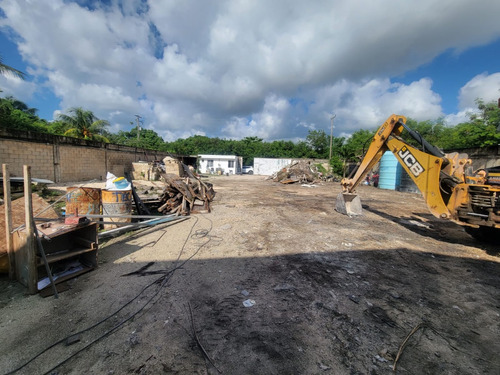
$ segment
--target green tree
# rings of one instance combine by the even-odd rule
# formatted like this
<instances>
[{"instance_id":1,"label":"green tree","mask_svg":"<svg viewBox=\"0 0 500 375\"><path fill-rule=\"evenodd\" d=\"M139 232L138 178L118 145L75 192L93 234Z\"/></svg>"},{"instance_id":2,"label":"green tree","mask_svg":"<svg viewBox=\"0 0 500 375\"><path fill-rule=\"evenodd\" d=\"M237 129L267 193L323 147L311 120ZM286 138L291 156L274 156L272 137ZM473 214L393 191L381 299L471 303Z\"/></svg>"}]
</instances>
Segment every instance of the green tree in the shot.
<instances>
[{"instance_id":1,"label":"green tree","mask_svg":"<svg viewBox=\"0 0 500 375\"><path fill-rule=\"evenodd\" d=\"M356 151L356 148L347 144L345 138L338 138L334 150L330 163L333 172L338 175L344 177L346 176L347 170L349 163L355 163L359 162L360 158L359 151Z\"/></svg>"},{"instance_id":2,"label":"green tree","mask_svg":"<svg viewBox=\"0 0 500 375\"><path fill-rule=\"evenodd\" d=\"M30 108L24 103L10 96L5 98L0 98L0 127L17 130L27 131L46 132L48 131L47 122L39 118L36 114L37 109Z\"/></svg>"},{"instance_id":3,"label":"green tree","mask_svg":"<svg viewBox=\"0 0 500 375\"><path fill-rule=\"evenodd\" d=\"M306 138L306 142L307 142L314 152L314 156L311 157L320 158L328 158L329 154L329 138L324 130L310 130Z\"/></svg>"},{"instance_id":4,"label":"green tree","mask_svg":"<svg viewBox=\"0 0 500 375\"><path fill-rule=\"evenodd\" d=\"M494 126L488 125L481 121L476 121L472 122L464 123L459 124L443 133L448 135L442 140L443 148L449 150L455 149L472 148L492 146L500 143L500 134Z\"/></svg>"},{"instance_id":5,"label":"green tree","mask_svg":"<svg viewBox=\"0 0 500 375\"><path fill-rule=\"evenodd\" d=\"M482 99L476 99L476 104L480 114L473 113L469 116L470 120L470 126L466 126L461 124L457 125L457 130L461 136L466 136L468 141L465 147L484 147L496 145L500 144L500 110L496 102L485 103Z\"/></svg>"},{"instance_id":6,"label":"green tree","mask_svg":"<svg viewBox=\"0 0 500 375\"><path fill-rule=\"evenodd\" d=\"M338 175L342 176L346 176L347 167L349 163L356 163L361 160L368 148L374 135L375 131L372 131L364 129L360 129L355 132L347 139L342 137L338 138L334 136L332 144L332 156L330 163L333 172Z\"/></svg>"},{"instance_id":7,"label":"green tree","mask_svg":"<svg viewBox=\"0 0 500 375\"><path fill-rule=\"evenodd\" d=\"M364 129L360 129L355 132L344 142L345 150L343 150L344 155L349 155L349 158L353 161L359 161L367 150L376 132Z\"/></svg>"},{"instance_id":8,"label":"green tree","mask_svg":"<svg viewBox=\"0 0 500 375\"><path fill-rule=\"evenodd\" d=\"M294 153L294 157L299 158L306 158L310 157L314 153L312 149L309 144L305 141L299 141L299 142L295 144Z\"/></svg>"},{"instance_id":9,"label":"green tree","mask_svg":"<svg viewBox=\"0 0 500 375\"><path fill-rule=\"evenodd\" d=\"M77 106L68 110L71 115L61 114L58 115L58 119L67 125L69 128L64 134L64 136L87 139L104 142L109 142L109 140L105 137L102 134L106 127L109 126L109 121L99 119L90 111Z\"/></svg>"},{"instance_id":10,"label":"green tree","mask_svg":"<svg viewBox=\"0 0 500 375\"><path fill-rule=\"evenodd\" d=\"M154 130L148 129L141 129L138 138L137 135L137 128L133 128L130 132L131 138L131 145L133 146L150 149L157 150L164 144L164 140Z\"/></svg>"},{"instance_id":11,"label":"green tree","mask_svg":"<svg viewBox=\"0 0 500 375\"><path fill-rule=\"evenodd\" d=\"M418 122L414 120L409 118L407 122L408 127L417 132L428 142L433 145L439 147L443 147L446 141L445 137L446 127L442 118L433 121L429 120ZM406 142L416 147L421 145L415 140L404 130L401 136Z\"/></svg>"},{"instance_id":12,"label":"green tree","mask_svg":"<svg viewBox=\"0 0 500 375\"><path fill-rule=\"evenodd\" d=\"M245 137L239 142L240 146L238 152L239 150L239 156L243 156L243 164L248 165L253 163L254 158L262 155L262 151L264 146L263 143L263 139L255 136L250 137Z\"/></svg>"},{"instance_id":13,"label":"green tree","mask_svg":"<svg viewBox=\"0 0 500 375\"><path fill-rule=\"evenodd\" d=\"M215 143L217 143L217 139L211 139L205 136L196 135L183 139L178 139L173 142L168 143L168 150L173 153L178 154L188 155L207 154L211 154ZM218 151L214 153L221 153L221 151Z\"/></svg>"},{"instance_id":14,"label":"green tree","mask_svg":"<svg viewBox=\"0 0 500 375\"><path fill-rule=\"evenodd\" d=\"M66 123L59 120L54 121L50 122L47 125L47 129L48 133L56 135L64 135L65 132L69 129L69 125Z\"/></svg>"},{"instance_id":15,"label":"green tree","mask_svg":"<svg viewBox=\"0 0 500 375\"><path fill-rule=\"evenodd\" d=\"M275 157L273 158L282 157L296 157L296 145L291 141L277 140L270 143L268 142L263 142L261 156L266 157Z\"/></svg>"},{"instance_id":16,"label":"green tree","mask_svg":"<svg viewBox=\"0 0 500 375\"><path fill-rule=\"evenodd\" d=\"M495 102L485 103L482 99L477 99L476 104L479 112L469 114L469 121L461 123L455 126L445 126L443 120L428 121L418 122L409 118L407 122L409 127L418 132L431 144L445 150L455 150L467 148L485 147L500 144L500 110ZM409 143L415 146L420 146L417 141L410 137L407 132L403 131L402 138Z\"/></svg>"},{"instance_id":17,"label":"green tree","mask_svg":"<svg viewBox=\"0 0 500 375\"><path fill-rule=\"evenodd\" d=\"M12 96L8 96L4 98L4 100L10 103L13 109L16 109L26 113L27 114L34 116L36 116L37 110L36 108L31 108L25 103L17 99Z\"/></svg>"},{"instance_id":18,"label":"green tree","mask_svg":"<svg viewBox=\"0 0 500 375\"><path fill-rule=\"evenodd\" d=\"M500 109L497 102L493 101L486 104L482 99L476 99L476 104L481 114L471 114L469 119L473 122L479 122L485 125L495 127L500 132Z\"/></svg>"},{"instance_id":19,"label":"green tree","mask_svg":"<svg viewBox=\"0 0 500 375\"><path fill-rule=\"evenodd\" d=\"M3 75L8 75L8 74L16 76L24 80L25 78L25 73L22 72L18 70L3 63L3 59L0 55L0 74Z\"/></svg>"}]
</instances>

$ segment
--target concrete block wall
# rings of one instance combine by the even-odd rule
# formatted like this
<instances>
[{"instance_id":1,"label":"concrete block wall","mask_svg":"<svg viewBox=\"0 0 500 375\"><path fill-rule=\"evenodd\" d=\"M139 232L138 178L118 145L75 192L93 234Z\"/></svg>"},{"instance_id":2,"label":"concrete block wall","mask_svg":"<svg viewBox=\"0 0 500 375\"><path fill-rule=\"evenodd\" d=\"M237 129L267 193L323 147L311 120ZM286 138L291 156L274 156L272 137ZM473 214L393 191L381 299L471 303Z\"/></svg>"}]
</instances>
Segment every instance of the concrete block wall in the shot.
<instances>
[{"instance_id":1,"label":"concrete block wall","mask_svg":"<svg viewBox=\"0 0 500 375\"><path fill-rule=\"evenodd\" d=\"M8 164L10 172L12 176L23 176L23 165L30 165L32 176L35 178L54 180L54 164L53 145L42 143L28 143L23 141L6 139L0 139L0 164Z\"/></svg>"},{"instance_id":2,"label":"concrete block wall","mask_svg":"<svg viewBox=\"0 0 500 375\"><path fill-rule=\"evenodd\" d=\"M451 150L461 153L466 153L472 161L474 169L475 170L482 168L487 168L496 166L500 166L500 145L496 146L493 146L481 148L468 149L458 150ZM449 150L444 152L450 152Z\"/></svg>"},{"instance_id":3,"label":"concrete block wall","mask_svg":"<svg viewBox=\"0 0 500 375\"><path fill-rule=\"evenodd\" d=\"M105 168L116 176L124 176L126 172L131 172L131 164L135 161L134 152L130 154L123 152L113 151L107 150L106 155L106 164Z\"/></svg>"},{"instance_id":4,"label":"concrete block wall","mask_svg":"<svg viewBox=\"0 0 500 375\"><path fill-rule=\"evenodd\" d=\"M106 151L106 166L107 170L117 176L124 176L125 172L129 173L133 171L132 164L140 160L149 161L157 160L155 151L150 151L144 155L144 150L125 146L117 147L117 145L107 145L109 146Z\"/></svg>"},{"instance_id":5,"label":"concrete block wall","mask_svg":"<svg viewBox=\"0 0 500 375\"><path fill-rule=\"evenodd\" d=\"M60 176L61 182L74 181L83 181L96 179L105 180L106 174L105 149L89 147L85 147L69 145L59 145L59 160Z\"/></svg>"},{"instance_id":6,"label":"concrete block wall","mask_svg":"<svg viewBox=\"0 0 500 375\"><path fill-rule=\"evenodd\" d=\"M95 180L105 180L108 171L118 176L124 176L125 172L132 172L132 163L141 160L150 161L163 159L168 153L125 146L101 143L40 133L22 132L4 129L0 129L0 164L8 164L11 176L23 176L23 165L30 165L33 178L49 179L55 182L71 182Z\"/></svg>"}]
</instances>

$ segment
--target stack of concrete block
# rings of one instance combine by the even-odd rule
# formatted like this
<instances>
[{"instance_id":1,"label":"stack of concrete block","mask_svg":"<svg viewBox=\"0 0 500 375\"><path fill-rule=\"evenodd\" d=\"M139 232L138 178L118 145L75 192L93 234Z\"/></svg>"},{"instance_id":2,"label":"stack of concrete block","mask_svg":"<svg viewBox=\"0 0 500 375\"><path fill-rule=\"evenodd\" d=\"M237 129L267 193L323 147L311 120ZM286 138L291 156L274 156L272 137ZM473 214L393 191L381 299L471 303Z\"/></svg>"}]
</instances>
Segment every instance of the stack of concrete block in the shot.
<instances>
[{"instance_id":1,"label":"stack of concrete block","mask_svg":"<svg viewBox=\"0 0 500 375\"><path fill-rule=\"evenodd\" d=\"M152 170L152 166L150 163L146 162L134 162L136 163L132 163L132 179L135 180L152 180L151 175L152 177L151 168Z\"/></svg>"},{"instance_id":2,"label":"stack of concrete block","mask_svg":"<svg viewBox=\"0 0 500 375\"><path fill-rule=\"evenodd\" d=\"M165 169L165 173L170 174L172 174L183 177L183 170L180 162L176 159L172 157L168 156L163 159Z\"/></svg>"}]
</instances>

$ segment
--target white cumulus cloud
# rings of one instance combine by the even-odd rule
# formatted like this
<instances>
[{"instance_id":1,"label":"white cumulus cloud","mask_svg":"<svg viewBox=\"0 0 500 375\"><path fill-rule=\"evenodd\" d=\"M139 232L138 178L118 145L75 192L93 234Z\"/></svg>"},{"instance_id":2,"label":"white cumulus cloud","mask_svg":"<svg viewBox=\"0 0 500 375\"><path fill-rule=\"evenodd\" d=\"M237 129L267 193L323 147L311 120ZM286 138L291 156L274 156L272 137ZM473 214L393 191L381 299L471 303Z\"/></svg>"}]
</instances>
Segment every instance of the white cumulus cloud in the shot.
<instances>
[{"instance_id":1,"label":"white cumulus cloud","mask_svg":"<svg viewBox=\"0 0 500 375\"><path fill-rule=\"evenodd\" d=\"M461 109L466 109L475 107L475 99L481 99L486 102L495 101L500 97L500 72L492 74L483 73L474 77L469 81L460 89L459 98L459 104Z\"/></svg>"},{"instance_id":2,"label":"white cumulus cloud","mask_svg":"<svg viewBox=\"0 0 500 375\"><path fill-rule=\"evenodd\" d=\"M491 42L500 37L500 1L485 0L480 6L468 0L377 1L345 0L307 2L300 0L206 0L90 1L37 0L0 0L4 17L0 19L0 29L15 37L19 52L33 74L35 82L41 82L60 99L60 112L74 106L81 106L112 122L115 128L128 129L136 113L144 117L145 125L170 140L195 134L234 138L257 136L267 140L305 138L308 129L329 129L331 111L336 112L335 126L338 134L376 126L394 111L416 119L428 119L443 116L440 94L433 91L431 76L403 84L395 78L426 63L447 50L461 51ZM475 77L460 92L461 107L469 106L470 98L489 96L498 82L497 73ZM38 91L26 84L17 86L5 84L13 95L28 99Z\"/></svg>"}]
</instances>

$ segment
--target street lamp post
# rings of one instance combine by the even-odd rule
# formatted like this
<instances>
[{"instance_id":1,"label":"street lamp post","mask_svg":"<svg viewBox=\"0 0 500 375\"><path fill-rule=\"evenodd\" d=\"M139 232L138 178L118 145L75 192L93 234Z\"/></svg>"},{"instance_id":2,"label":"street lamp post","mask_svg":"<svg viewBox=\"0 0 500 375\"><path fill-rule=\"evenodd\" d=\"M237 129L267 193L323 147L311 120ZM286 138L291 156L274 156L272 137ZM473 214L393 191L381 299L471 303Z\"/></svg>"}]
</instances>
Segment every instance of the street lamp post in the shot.
<instances>
[{"instance_id":1,"label":"street lamp post","mask_svg":"<svg viewBox=\"0 0 500 375\"><path fill-rule=\"evenodd\" d=\"M139 142L140 136L140 129L141 131L140 124L140 120L143 118L139 115L135 115L137 123L137 139Z\"/></svg>"},{"instance_id":2,"label":"street lamp post","mask_svg":"<svg viewBox=\"0 0 500 375\"><path fill-rule=\"evenodd\" d=\"M332 157L332 153L333 135L333 130L334 126L333 125L334 119L336 116L336 115L332 113L331 120L331 124L330 141L329 159L330 161Z\"/></svg>"}]
</instances>

